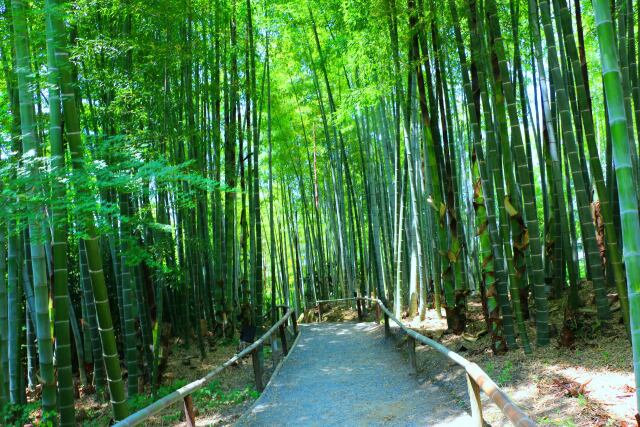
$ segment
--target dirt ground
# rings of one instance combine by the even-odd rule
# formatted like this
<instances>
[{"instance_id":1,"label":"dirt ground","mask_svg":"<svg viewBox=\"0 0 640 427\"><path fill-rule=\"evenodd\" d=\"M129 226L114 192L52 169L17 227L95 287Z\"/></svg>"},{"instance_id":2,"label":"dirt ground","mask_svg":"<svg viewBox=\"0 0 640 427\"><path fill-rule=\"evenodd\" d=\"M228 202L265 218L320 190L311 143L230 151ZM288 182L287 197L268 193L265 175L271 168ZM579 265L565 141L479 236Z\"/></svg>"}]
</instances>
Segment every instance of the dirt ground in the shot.
<instances>
[{"instance_id":1,"label":"dirt ground","mask_svg":"<svg viewBox=\"0 0 640 427\"><path fill-rule=\"evenodd\" d=\"M446 318L439 319L432 308L422 322L418 317L410 319L405 315L402 321L422 334L439 341L482 367L525 412L541 426L635 426L635 391L631 347L622 324L620 310L615 295L611 295L612 321L604 326L595 321L595 310L591 310L592 305L577 310L574 317L575 333L568 340L563 328L565 311L563 301L551 301L552 340L550 345L538 349L535 345L535 330L533 319L526 322L534 353L526 356L521 348L496 356L492 354L481 305L476 298L470 298L468 304L469 326L463 335L457 336L447 331ZM468 405L467 389L463 370L428 347L418 345L417 352L420 379L446 388L453 398ZM357 320L357 313L345 304L323 307L323 321ZM493 427L510 425L497 406L483 396L484 415L487 422ZM581 295L583 301L593 301L587 285ZM404 338L396 337L396 346L404 351ZM373 313L369 312L366 320L375 320Z\"/></svg>"},{"instance_id":2,"label":"dirt ground","mask_svg":"<svg viewBox=\"0 0 640 427\"><path fill-rule=\"evenodd\" d=\"M237 364L226 369L202 392L194 397L194 407L197 425L216 426L224 426L233 424L260 394L255 389L255 384L251 358L247 357ZM202 377L232 357L237 351L237 341L227 342L217 342L213 349L207 349L205 358L201 360L197 346L193 345L187 351L178 340L173 340L159 393L165 395L177 388ZM112 422L110 408L106 403L97 401L95 395L88 395L77 401L77 417L79 425L90 427L106 427ZM146 427L165 426L185 426L182 404L176 404L145 422ZM279 353L272 357L271 348L266 346L264 361L264 383L268 381L276 365L282 357ZM138 410L154 401L147 393L135 398L134 410Z\"/></svg>"},{"instance_id":3,"label":"dirt ground","mask_svg":"<svg viewBox=\"0 0 640 427\"><path fill-rule=\"evenodd\" d=\"M403 317L403 322L419 332L444 344L480 366L528 414L541 426L635 426L635 394L631 347L625 332L615 295L611 295L612 320L604 326L596 321L592 303L577 310L571 322L576 332L568 339L563 328L565 310L563 301L551 301L550 308L551 331L554 336L548 346L536 349L534 320L527 320L528 333L534 353L526 356L521 348L497 356L492 354L481 305L476 298L470 296L467 309L468 327L463 335L454 335L447 330L446 319L438 317L433 309L427 311L425 319ZM213 384L195 399L197 425L218 426L233 424L258 396L255 386L251 359L248 358L222 372ZM196 345L187 350L178 340L173 340L160 391L167 393L201 377L237 353L237 342L218 342L207 350L205 359L201 359ZM469 406L464 371L426 346L417 346L418 380L436 384L456 402ZM111 412L106 400L98 401L96 395L82 393L76 401L78 426L105 427L111 423ZM357 313L350 303L323 304L322 317L325 322L358 321ZM185 426L180 404L150 419L145 426ZM496 406L483 395L483 410L486 421L493 427L510 425ZM277 349L274 357L270 347L265 346L265 384L282 356ZM318 313L317 309L305 312L298 320L301 324L318 321ZM133 403L136 410L152 403L151 397L144 393ZM405 337L394 333L395 344L399 351L405 351ZM591 293L586 285L580 295L583 301L592 302ZM365 312L365 321L375 321L375 310L371 308Z\"/></svg>"}]
</instances>

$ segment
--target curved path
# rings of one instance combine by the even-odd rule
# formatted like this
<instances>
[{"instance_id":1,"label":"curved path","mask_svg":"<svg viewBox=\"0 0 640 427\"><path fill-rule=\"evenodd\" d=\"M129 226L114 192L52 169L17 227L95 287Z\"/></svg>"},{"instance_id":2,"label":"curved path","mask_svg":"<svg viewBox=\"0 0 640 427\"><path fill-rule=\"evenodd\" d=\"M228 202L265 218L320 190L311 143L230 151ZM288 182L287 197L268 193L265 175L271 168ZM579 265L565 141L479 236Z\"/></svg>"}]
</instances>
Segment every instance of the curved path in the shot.
<instances>
[{"instance_id":1,"label":"curved path","mask_svg":"<svg viewBox=\"0 0 640 427\"><path fill-rule=\"evenodd\" d=\"M264 392L249 411L238 420L237 426L361 426L382 425L405 426L423 425L471 426L471 419L451 395L432 384L420 384L411 373L406 359L385 339L383 329L371 323L348 323L330 324L319 324L301 325L301 335L298 343Z\"/></svg>"}]
</instances>

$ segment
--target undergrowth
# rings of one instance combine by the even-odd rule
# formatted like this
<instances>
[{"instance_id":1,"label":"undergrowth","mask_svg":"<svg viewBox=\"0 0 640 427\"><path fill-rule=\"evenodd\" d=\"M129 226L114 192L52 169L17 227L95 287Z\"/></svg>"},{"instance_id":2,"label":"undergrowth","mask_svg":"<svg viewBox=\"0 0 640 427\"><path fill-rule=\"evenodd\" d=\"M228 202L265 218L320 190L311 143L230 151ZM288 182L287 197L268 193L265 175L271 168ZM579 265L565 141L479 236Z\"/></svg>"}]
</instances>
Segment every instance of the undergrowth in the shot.
<instances>
[{"instance_id":1,"label":"undergrowth","mask_svg":"<svg viewBox=\"0 0 640 427\"><path fill-rule=\"evenodd\" d=\"M223 407L230 406L242 403L246 401L256 399L260 393L250 386L240 389L223 390L218 381L214 381L192 394L194 406L202 413L217 410ZM182 380L178 380L169 385L160 387L155 397L152 395L137 395L129 400L129 405L131 413L138 411L151 404L156 400L164 397L187 384L187 381ZM176 422L180 420L182 416L182 409L176 409L161 416L163 424Z\"/></svg>"},{"instance_id":2,"label":"undergrowth","mask_svg":"<svg viewBox=\"0 0 640 427\"><path fill-rule=\"evenodd\" d=\"M0 425L5 426L14 426L19 427L30 424L36 427L54 427L54 421L57 417L56 412L45 412L42 417L38 417L39 414L40 402L34 402L22 405L18 404L6 403L0 407Z\"/></svg>"}]
</instances>

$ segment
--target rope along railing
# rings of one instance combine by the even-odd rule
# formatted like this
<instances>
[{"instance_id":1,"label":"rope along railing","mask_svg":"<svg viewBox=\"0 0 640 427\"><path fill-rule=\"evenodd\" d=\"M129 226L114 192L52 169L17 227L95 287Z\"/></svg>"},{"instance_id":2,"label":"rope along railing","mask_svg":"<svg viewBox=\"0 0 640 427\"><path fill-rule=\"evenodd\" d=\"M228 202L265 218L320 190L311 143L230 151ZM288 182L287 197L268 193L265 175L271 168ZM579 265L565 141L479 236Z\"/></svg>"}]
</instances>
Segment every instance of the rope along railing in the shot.
<instances>
[{"instance_id":1,"label":"rope along railing","mask_svg":"<svg viewBox=\"0 0 640 427\"><path fill-rule=\"evenodd\" d=\"M285 329L290 318L295 336L298 334L297 321L291 308L284 306L279 306L285 312L280 319L263 335L242 351L236 354L224 363L201 378L186 385L115 424L114 427L126 427L138 425L161 411L178 402L183 401L183 409L185 414L186 426L191 427L195 426L195 419L191 394L201 389L209 383L220 373L225 369L251 353L256 386L259 391L264 390L262 360L260 353L265 340L278 331L284 356L288 355L288 347Z\"/></svg>"},{"instance_id":2,"label":"rope along railing","mask_svg":"<svg viewBox=\"0 0 640 427\"><path fill-rule=\"evenodd\" d=\"M413 371L417 373L417 366L415 350L416 341L432 348L465 369L472 416L474 426L481 427L485 425L482 412L482 405L480 394L480 389L494 402L513 425L517 427L536 426L536 423L514 404L508 396L477 364L470 361L441 344L406 327L400 320L396 318L380 299L365 297L353 297L333 300L325 300L317 301L319 321L322 321L322 314L321 303L348 301L356 301L359 320L363 320L364 301L368 301L376 304L377 313L376 318L380 321L380 309L384 315L385 335L390 336L390 319L394 321L408 338L409 361Z\"/></svg>"}]
</instances>

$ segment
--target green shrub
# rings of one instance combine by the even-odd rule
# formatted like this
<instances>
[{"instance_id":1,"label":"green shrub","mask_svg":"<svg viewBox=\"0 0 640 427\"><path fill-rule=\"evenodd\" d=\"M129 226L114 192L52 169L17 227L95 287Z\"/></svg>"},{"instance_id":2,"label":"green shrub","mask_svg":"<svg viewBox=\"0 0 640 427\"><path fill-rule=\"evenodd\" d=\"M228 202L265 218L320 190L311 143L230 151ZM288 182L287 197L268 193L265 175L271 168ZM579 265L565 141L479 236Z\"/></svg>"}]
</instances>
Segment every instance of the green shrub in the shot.
<instances>
[{"instance_id":1,"label":"green shrub","mask_svg":"<svg viewBox=\"0 0 640 427\"><path fill-rule=\"evenodd\" d=\"M6 403L0 407L0 425L7 426L18 426L20 427L26 424L35 424L35 422L30 415L40 407L40 402L35 402L33 403L28 403L25 405L19 405L11 403ZM45 426L47 421L51 419L50 415L45 414L44 421L45 424L39 424Z\"/></svg>"}]
</instances>

